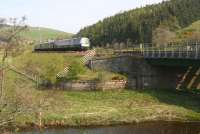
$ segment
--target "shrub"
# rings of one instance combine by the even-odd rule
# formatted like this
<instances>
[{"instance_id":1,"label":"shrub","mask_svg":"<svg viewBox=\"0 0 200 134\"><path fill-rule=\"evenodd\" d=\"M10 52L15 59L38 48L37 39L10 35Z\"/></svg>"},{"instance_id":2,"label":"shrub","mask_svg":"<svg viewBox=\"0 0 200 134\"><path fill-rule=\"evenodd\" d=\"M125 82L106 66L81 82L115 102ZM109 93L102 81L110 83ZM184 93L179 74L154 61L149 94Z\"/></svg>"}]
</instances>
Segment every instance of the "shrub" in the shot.
<instances>
[{"instance_id":1,"label":"shrub","mask_svg":"<svg viewBox=\"0 0 200 134\"><path fill-rule=\"evenodd\" d=\"M66 75L64 79L67 80L77 80L78 79L78 75L80 74L84 74L86 71L86 67L85 69L84 65L77 61L72 62L69 66L69 71Z\"/></svg>"}]
</instances>

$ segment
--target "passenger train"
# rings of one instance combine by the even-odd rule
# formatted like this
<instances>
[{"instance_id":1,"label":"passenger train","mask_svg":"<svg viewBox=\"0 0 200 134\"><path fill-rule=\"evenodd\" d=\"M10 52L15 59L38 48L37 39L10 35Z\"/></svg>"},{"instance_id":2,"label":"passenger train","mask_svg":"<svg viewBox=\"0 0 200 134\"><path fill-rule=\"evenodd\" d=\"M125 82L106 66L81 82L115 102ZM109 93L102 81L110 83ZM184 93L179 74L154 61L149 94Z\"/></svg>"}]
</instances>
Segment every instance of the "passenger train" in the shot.
<instances>
[{"instance_id":1,"label":"passenger train","mask_svg":"<svg viewBox=\"0 0 200 134\"><path fill-rule=\"evenodd\" d=\"M49 41L45 43L41 43L41 44L35 46L34 51L64 51L68 50L72 51L81 50L88 50L90 47L90 41L89 39L85 37L80 37L82 38L76 38L61 40Z\"/></svg>"}]
</instances>

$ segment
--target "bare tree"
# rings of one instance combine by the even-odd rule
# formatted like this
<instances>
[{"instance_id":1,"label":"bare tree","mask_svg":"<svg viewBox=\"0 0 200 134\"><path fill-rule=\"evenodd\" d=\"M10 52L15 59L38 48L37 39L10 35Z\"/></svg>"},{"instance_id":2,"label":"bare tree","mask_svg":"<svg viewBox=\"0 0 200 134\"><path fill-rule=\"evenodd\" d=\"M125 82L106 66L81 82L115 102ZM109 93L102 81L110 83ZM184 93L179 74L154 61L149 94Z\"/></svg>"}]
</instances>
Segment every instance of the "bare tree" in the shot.
<instances>
[{"instance_id":1,"label":"bare tree","mask_svg":"<svg viewBox=\"0 0 200 134\"><path fill-rule=\"evenodd\" d=\"M13 118L17 112L18 110L15 104L12 107L13 109L9 111L9 109L7 112L6 107L9 105L7 104L12 105L12 103L6 102L5 101L4 90L5 92L4 82L5 74L5 70L7 67L6 61L8 58L8 57L13 55L18 49L22 41L20 37L20 33L24 31L27 27L25 24L26 17L23 17L19 20L15 19L17 18L12 18L8 19L0 18L0 50L1 54L0 65L1 63L0 70L0 116L5 117L3 118L4 119L0 118L0 127L13 120ZM7 117L5 116L8 115Z\"/></svg>"},{"instance_id":2,"label":"bare tree","mask_svg":"<svg viewBox=\"0 0 200 134\"><path fill-rule=\"evenodd\" d=\"M174 32L170 31L168 27L161 27L161 26L157 28L153 31L153 39L152 41L154 45L155 43L156 47L161 47L167 45L168 43L173 41L176 36Z\"/></svg>"}]
</instances>

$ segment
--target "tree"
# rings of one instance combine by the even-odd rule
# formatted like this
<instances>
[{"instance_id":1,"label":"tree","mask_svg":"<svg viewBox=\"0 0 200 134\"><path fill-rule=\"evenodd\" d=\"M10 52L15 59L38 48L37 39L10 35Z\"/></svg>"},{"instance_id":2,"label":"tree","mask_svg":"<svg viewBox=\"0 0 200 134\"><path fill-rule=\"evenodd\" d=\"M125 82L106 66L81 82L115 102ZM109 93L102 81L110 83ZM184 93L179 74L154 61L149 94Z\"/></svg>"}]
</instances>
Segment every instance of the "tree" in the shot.
<instances>
[{"instance_id":1,"label":"tree","mask_svg":"<svg viewBox=\"0 0 200 134\"><path fill-rule=\"evenodd\" d=\"M173 42L174 38L176 37L175 33L169 30L169 28L165 27L158 27L153 33L153 41L152 41L155 46L157 47L161 47L166 45L171 42Z\"/></svg>"},{"instance_id":2,"label":"tree","mask_svg":"<svg viewBox=\"0 0 200 134\"><path fill-rule=\"evenodd\" d=\"M114 16L109 17L93 25L85 27L78 32L77 36L85 36L90 38L92 46L97 46L102 43L105 45L106 43L115 44L111 42L115 39L115 42L126 42L129 38L133 44L138 43L136 44L143 43L152 43L152 33L161 23L169 27L170 31L174 31L180 28L186 27L193 22L200 19L200 4L199 0L171 0L169 1L164 1L161 3L155 5L149 5L145 7L134 9L123 13L119 13Z\"/></svg>"},{"instance_id":3,"label":"tree","mask_svg":"<svg viewBox=\"0 0 200 134\"><path fill-rule=\"evenodd\" d=\"M16 53L22 41L20 37L20 33L24 31L27 27L25 24L26 17L23 17L19 20L15 19L17 18L12 18L8 19L0 18L0 44L1 48L0 50L2 54L2 56L0 62L1 62L0 73L1 78L0 79L0 121L0 127L10 122L14 119L14 117L18 111L17 105L15 105L15 103L6 102L5 99L5 95L4 93L5 89L4 84L5 70L7 67L6 61L10 55L12 57L13 54ZM9 105L13 105L11 110L8 112L6 109L8 106Z\"/></svg>"}]
</instances>

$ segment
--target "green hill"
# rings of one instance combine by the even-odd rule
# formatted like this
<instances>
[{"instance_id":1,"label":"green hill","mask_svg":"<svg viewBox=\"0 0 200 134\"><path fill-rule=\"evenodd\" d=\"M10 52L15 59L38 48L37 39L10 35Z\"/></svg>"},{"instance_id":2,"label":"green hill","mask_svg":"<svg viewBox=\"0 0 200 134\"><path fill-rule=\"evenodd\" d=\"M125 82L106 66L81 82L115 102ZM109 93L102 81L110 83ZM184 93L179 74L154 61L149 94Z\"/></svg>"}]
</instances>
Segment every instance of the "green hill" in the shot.
<instances>
[{"instance_id":1,"label":"green hill","mask_svg":"<svg viewBox=\"0 0 200 134\"><path fill-rule=\"evenodd\" d=\"M79 36L85 36L90 38L93 45L104 45L108 43L124 42L124 43L128 42L135 43L148 42L152 42L152 34L155 29L161 25L168 27L172 31L176 31L181 28L186 27L192 23L200 19L200 0L169 0L171 1L166 1L158 4L150 5L140 8L135 9L106 18L102 21L90 26L84 28L80 30L77 34Z\"/></svg>"},{"instance_id":2,"label":"green hill","mask_svg":"<svg viewBox=\"0 0 200 134\"><path fill-rule=\"evenodd\" d=\"M197 21L193 23L189 26L180 30L177 31L177 40L200 40L200 20Z\"/></svg>"},{"instance_id":3,"label":"green hill","mask_svg":"<svg viewBox=\"0 0 200 134\"><path fill-rule=\"evenodd\" d=\"M50 39L59 39L68 38L72 37L73 34L72 33L68 33L61 31L48 28L36 27L29 27L27 31L26 29L26 31L22 33L22 36L26 38L27 39L37 41L41 40L40 39L40 37L42 41Z\"/></svg>"},{"instance_id":4,"label":"green hill","mask_svg":"<svg viewBox=\"0 0 200 134\"><path fill-rule=\"evenodd\" d=\"M74 35L72 33L68 33L61 31L53 29L40 27L32 27L28 26L28 27L25 31L24 30L21 34L22 37L28 40L35 41L39 41L41 37L42 42L43 41L50 39L59 39L70 38ZM3 33L9 30L10 28L10 26L8 25L6 25L2 27L1 26L0 33Z\"/></svg>"}]
</instances>

